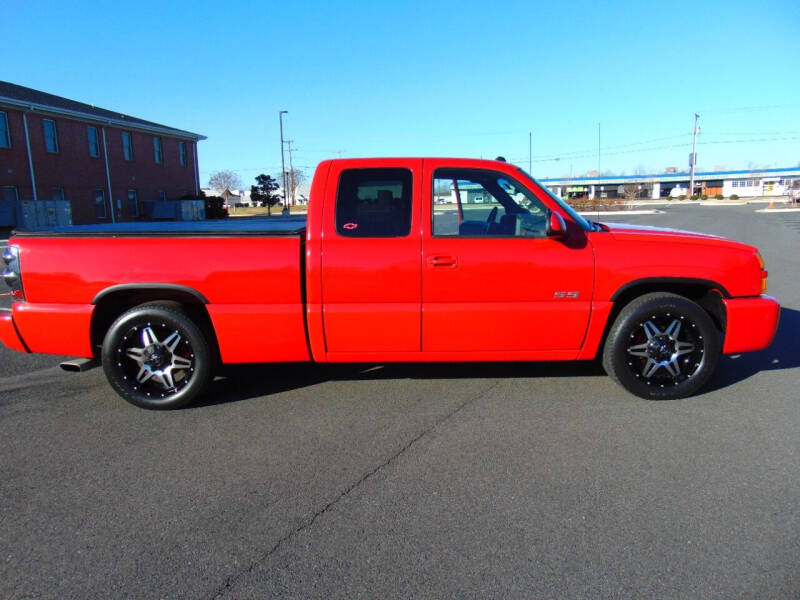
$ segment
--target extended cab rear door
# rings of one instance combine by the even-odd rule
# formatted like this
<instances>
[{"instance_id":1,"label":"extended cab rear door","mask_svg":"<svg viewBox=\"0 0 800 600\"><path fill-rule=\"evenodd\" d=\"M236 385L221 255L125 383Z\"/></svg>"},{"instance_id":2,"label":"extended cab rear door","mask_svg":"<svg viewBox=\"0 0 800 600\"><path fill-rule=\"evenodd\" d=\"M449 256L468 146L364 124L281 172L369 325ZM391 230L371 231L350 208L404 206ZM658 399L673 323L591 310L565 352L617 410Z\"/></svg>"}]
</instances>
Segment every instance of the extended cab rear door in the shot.
<instances>
[{"instance_id":1,"label":"extended cab rear door","mask_svg":"<svg viewBox=\"0 0 800 600\"><path fill-rule=\"evenodd\" d=\"M544 352L551 358L575 358L571 353L580 347L587 329L593 292L594 262L592 247L583 229L565 215L570 236L559 241L546 236L546 223L550 210L561 210L542 189L526 187L520 180L530 181L511 165L497 163L497 169L487 168L486 163L425 159L423 236L423 349L425 353L448 352L502 353L525 352Z\"/></svg>"},{"instance_id":2,"label":"extended cab rear door","mask_svg":"<svg viewBox=\"0 0 800 600\"><path fill-rule=\"evenodd\" d=\"M348 360L342 353L420 352L421 347L421 247L420 220L422 159L381 159L333 161L328 176L323 211L321 254L323 318L327 352L333 360ZM368 359L362 355L352 359Z\"/></svg>"}]
</instances>

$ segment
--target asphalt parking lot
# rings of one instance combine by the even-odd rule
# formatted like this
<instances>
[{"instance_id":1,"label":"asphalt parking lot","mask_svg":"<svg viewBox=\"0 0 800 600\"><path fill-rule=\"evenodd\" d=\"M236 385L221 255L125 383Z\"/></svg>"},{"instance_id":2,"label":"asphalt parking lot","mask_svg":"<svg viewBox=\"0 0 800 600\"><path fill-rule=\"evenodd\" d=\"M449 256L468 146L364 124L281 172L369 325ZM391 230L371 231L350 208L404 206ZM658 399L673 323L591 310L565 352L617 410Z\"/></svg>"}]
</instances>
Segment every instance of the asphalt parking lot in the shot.
<instances>
[{"instance_id":1,"label":"asphalt parking lot","mask_svg":"<svg viewBox=\"0 0 800 600\"><path fill-rule=\"evenodd\" d=\"M229 369L200 405L174 412L148 412L126 404L112 393L99 370L78 375L59 372L55 357L27 356L0 348L0 598L486 598L797 598L800 590L800 213L757 214L753 205L733 207L671 206L662 214L611 219L720 234L759 246L770 271L770 292L782 301L781 323L774 345L764 352L723 358L709 387L699 396L680 401L649 402L627 395L595 363L521 365L257 366Z\"/></svg>"}]
</instances>

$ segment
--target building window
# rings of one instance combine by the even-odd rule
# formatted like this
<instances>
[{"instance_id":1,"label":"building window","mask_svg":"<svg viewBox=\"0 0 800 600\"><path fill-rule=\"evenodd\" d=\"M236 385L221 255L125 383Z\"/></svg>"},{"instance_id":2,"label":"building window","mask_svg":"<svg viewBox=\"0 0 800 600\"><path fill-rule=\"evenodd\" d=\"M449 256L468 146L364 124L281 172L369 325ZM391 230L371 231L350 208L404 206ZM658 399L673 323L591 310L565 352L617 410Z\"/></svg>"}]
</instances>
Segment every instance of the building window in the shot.
<instances>
[{"instance_id":1,"label":"building window","mask_svg":"<svg viewBox=\"0 0 800 600\"><path fill-rule=\"evenodd\" d=\"M0 190L0 200L7 202L17 203L18 196L18 192L16 186L3 186Z\"/></svg>"},{"instance_id":2,"label":"building window","mask_svg":"<svg viewBox=\"0 0 800 600\"><path fill-rule=\"evenodd\" d=\"M104 190L100 189L94 190L95 210L95 217L99 219L103 219L107 218L107 213Z\"/></svg>"},{"instance_id":3,"label":"building window","mask_svg":"<svg viewBox=\"0 0 800 600\"><path fill-rule=\"evenodd\" d=\"M0 148L11 148L11 140L7 116L5 112L0 111Z\"/></svg>"},{"instance_id":4,"label":"building window","mask_svg":"<svg viewBox=\"0 0 800 600\"><path fill-rule=\"evenodd\" d=\"M49 153L58 153L59 149L58 146L58 142L56 124L54 120L44 119L42 121L45 140L46 151Z\"/></svg>"},{"instance_id":5,"label":"building window","mask_svg":"<svg viewBox=\"0 0 800 600\"><path fill-rule=\"evenodd\" d=\"M127 208L128 216L135 217L139 215L138 203L137 190L128 190L127 195Z\"/></svg>"},{"instance_id":6,"label":"building window","mask_svg":"<svg viewBox=\"0 0 800 600\"><path fill-rule=\"evenodd\" d=\"M62 201L66 198L64 196L64 192L63 188L58 187L60 188L53 188L52 190L51 199L57 201Z\"/></svg>"},{"instance_id":7,"label":"building window","mask_svg":"<svg viewBox=\"0 0 800 600\"><path fill-rule=\"evenodd\" d=\"M160 137L153 137L154 155L154 160L156 164L162 164L163 162L162 141Z\"/></svg>"},{"instance_id":8,"label":"building window","mask_svg":"<svg viewBox=\"0 0 800 600\"><path fill-rule=\"evenodd\" d=\"M130 132L123 131L121 134L122 138L123 154L125 161L133 161L134 157L133 152L132 140L132 136Z\"/></svg>"},{"instance_id":9,"label":"building window","mask_svg":"<svg viewBox=\"0 0 800 600\"><path fill-rule=\"evenodd\" d=\"M97 128L93 126L87 126L87 133L89 153L91 157L99 158L99 140Z\"/></svg>"},{"instance_id":10,"label":"building window","mask_svg":"<svg viewBox=\"0 0 800 600\"><path fill-rule=\"evenodd\" d=\"M158 192L158 196L160 201L166 201L167 198L166 193L164 190L159 190Z\"/></svg>"},{"instance_id":11,"label":"building window","mask_svg":"<svg viewBox=\"0 0 800 600\"><path fill-rule=\"evenodd\" d=\"M179 154L179 161L180 165L184 167L187 166L187 155L186 142L182 141L178 142Z\"/></svg>"}]
</instances>

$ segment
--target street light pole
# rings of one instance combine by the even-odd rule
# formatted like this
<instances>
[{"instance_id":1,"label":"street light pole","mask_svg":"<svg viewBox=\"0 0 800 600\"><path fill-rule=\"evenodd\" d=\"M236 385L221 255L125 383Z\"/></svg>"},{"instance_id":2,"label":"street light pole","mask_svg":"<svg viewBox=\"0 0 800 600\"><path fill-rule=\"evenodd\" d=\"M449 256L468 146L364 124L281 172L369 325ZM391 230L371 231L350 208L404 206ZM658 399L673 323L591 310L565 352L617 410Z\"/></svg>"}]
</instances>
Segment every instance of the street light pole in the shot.
<instances>
[{"instance_id":1,"label":"street light pole","mask_svg":"<svg viewBox=\"0 0 800 600\"><path fill-rule=\"evenodd\" d=\"M282 169L283 189L283 201L284 211L287 207L286 184L286 176L284 154L284 144L283 133L282 118L283 114L288 114L288 110L280 110L279 113L280 130L281 152Z\"/></svg>"},{"instance_id":2,"label":"street light pole","mask_svg":"<svg viewBox=\"0 0 800 600\"><path fill-rule=\"evenodd\" d=\"M698 123L699 114L695 113L694 116L695 120L694 122L693 143L693 147L691 156L690 173L690 183L689 196L694 195L695 173L696 157L696 139L698 131L697 121Z\"/></svg>"}]
</instances>

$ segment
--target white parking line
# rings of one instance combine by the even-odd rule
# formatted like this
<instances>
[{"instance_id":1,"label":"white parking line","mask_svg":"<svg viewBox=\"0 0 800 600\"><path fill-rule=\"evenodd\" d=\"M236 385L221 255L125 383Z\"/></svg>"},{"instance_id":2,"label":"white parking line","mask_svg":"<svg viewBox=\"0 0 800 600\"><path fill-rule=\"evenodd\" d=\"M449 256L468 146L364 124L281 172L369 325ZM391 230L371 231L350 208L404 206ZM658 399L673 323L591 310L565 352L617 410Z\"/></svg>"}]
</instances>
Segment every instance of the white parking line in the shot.
<instances>
[{"instance_id":1,"label":"white parking line","mask_svg":"<svg viewBox=\"0 0 800 600\"><path fill-rule=\"evenodd\" d=\"M630 215L641 215L660 214L664 214L665 211L655 209L651 210L628 210L606 211L579 211L580 215L590 216L595 215L623 215L621 216Z\"/></svg>"}]
</instances>

